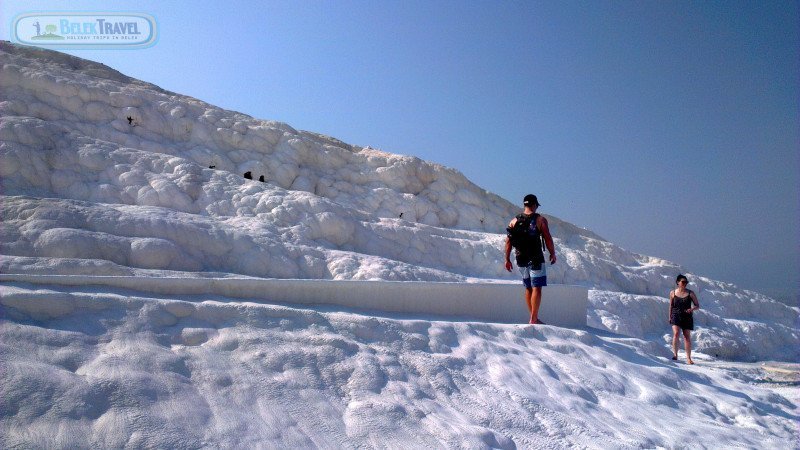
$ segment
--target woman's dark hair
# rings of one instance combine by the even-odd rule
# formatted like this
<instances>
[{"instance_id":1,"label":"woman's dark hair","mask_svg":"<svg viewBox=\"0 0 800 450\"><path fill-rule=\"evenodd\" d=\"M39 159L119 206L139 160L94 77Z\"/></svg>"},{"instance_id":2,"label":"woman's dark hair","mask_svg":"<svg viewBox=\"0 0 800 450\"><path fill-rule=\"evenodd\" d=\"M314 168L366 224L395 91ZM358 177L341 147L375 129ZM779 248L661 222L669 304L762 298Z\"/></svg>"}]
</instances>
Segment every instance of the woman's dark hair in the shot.
<instances>
[{"instance_id":1,"label":"woman's dark hair","mask_svg":"<svg viewBox=\"0 0 800 450\"><path fill-rule=\"evenodd\" d=\"M676 284L678 284L681 280L685 280L688 285L688 278L682 274L679 274L676 279Z\"/></svg>"}]
</instances>

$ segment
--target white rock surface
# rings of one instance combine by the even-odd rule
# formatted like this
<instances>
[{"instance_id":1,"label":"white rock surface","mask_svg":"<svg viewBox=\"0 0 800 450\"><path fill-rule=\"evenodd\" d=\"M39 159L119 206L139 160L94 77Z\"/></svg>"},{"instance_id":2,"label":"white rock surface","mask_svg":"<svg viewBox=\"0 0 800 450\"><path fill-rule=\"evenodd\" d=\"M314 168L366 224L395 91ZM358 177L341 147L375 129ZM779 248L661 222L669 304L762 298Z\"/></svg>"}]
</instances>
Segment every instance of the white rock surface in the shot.
<instances>
[{"instance_id":1,"label":"white rock surface","mask_svg":"<svg viewBox=\"0 0 800 450\"><path fill-rule=\"evenodd\" d=\"M0 322L0 415L0 438L6 448L311 448L391 447L414 448L752 448L790 448L795 446L799 390L769 380L757 367L725 366L699 354L695 366L673 363L662 344L588 330L428 320L417 316L371 317L344 311L329 311L231 301L224 297L151 297L133 291L61 286L33 287L13 284L2 287L6 320Z\"/></svg>"}]
</instances>

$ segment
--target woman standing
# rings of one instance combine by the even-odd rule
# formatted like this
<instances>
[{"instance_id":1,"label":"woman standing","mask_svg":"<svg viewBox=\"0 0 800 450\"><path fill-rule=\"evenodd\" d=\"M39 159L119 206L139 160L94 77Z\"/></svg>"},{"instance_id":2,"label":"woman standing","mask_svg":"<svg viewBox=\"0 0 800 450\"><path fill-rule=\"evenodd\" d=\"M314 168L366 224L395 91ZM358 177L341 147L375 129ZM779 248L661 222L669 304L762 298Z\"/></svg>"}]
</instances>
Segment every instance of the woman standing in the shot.
<instances>
[{"instance_id":1,"label":"woman standing","mask_svg":"<svg viewBox=\"0 0 800 450\"><path fill-rule=\"evenodd\" d=\"M686 288L688 281L686 276L679 274L676 279L677 288L670 292L670 311L669 322L672 326L673 334L672 346L673 354L672 360L677 360L678 352L678 341L681 330L683 331L685 350L688 364L695 364L691 358L691 338L690 334L693 329L693 311L700 309L699 302L694 292Z\"/></svg>"}]
</instances>

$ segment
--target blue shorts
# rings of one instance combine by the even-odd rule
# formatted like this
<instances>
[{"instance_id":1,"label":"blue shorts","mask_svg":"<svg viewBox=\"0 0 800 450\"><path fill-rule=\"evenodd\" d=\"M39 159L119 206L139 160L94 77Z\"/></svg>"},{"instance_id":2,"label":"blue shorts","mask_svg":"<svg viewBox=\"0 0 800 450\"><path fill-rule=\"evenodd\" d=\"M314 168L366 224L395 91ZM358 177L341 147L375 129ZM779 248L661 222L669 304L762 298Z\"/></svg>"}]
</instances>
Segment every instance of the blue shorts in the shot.
<instances>
[{"instance_id":1,"label":"blue shorts","mask_svg":"<svg viewBox=\"0 0 800 450\"><path fill-rule=\"evenodd\" d=\"M540 270L534 270L531 262L526 266L517 267L522 276L524 284L526 288L539 287L547 286L546 268L546 264L542 263Z\"/></svg>"}]
</instances>

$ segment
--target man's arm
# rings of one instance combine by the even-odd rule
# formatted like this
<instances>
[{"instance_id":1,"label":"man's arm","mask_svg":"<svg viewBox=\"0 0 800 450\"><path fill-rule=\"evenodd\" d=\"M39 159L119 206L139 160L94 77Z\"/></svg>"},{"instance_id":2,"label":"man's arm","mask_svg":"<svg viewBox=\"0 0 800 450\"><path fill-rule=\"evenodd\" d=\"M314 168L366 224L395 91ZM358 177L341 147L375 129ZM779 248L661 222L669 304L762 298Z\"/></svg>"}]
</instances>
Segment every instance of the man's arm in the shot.
<instances>
[{"instance_id":1,"label":"man's arm","mask_svg":"<svg viewBox=\"0 0 800 450\"><path fill-rule=\"evenodd\" d=\"M505 267L507 271L511 272L513 266L510 260L511 248L512 248L510 240L511 239L507 237L505 244Z\"/></svg>"},{"instance_id":2,"label":"man's arm","mask_svg":"<svg viewBox=\"0 0 800 450\"><path fill-rule=\"evenodd\" d=\"M549 253L549 259L551 264L555 264L556 258L554 246L552 237L550 233L548 224L547 220L544 216L540 215L538 218L537 225L541 231L542 235L545 240L545 244Z\"/></svg>"},{"instance_id":3,"label":"man's arm","mask_svg":"<svg viewBox=\"0 0 800 450\"><path fill-rule=\"evenodd\" d=\"M510 239L508 235L505 244L505 267L507 271L511 272L513 267L510 259L510 255L512 247ZM514 227L517 218L513 218L509 224L509 229Z\"/></svg>"}]
</instances>

